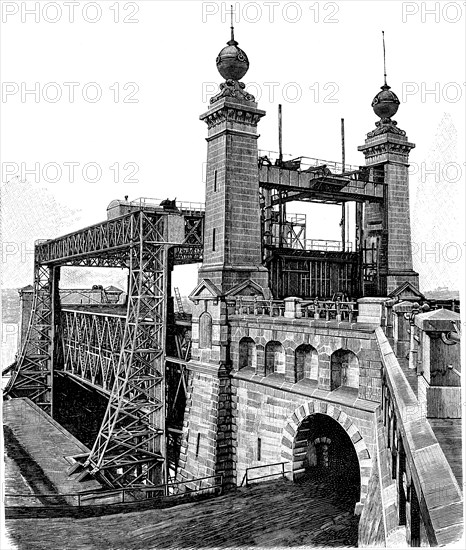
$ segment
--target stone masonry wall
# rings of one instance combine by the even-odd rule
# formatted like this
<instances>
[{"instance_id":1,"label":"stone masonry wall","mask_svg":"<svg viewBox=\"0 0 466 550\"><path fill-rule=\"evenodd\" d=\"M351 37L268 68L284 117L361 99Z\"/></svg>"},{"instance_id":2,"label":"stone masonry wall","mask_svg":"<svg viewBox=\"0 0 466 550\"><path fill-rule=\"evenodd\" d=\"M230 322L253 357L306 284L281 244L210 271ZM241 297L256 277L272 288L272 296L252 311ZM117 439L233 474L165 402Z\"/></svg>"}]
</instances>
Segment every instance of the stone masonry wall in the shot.
<instances>
[{"instance_id":1,"label":"stone masonry wall","mask_svg":"<svg viewBox=\"0 0 466 550\"><path fill-rule=\"evenodd\" d=\"M374 453L372 465L372 473L369 484L366 503L363 509L359 523L358 538L358 547L367 548L372 548L385 547L385 532L383 518L383 514L380 482L377 464L377 455Z\"/></svg>"},{"instance_id":2,"label":"stone masonry wall","mask_svg":"<svg viewBox=\"0 0 466 550\"><path fill-rule=\"evenodd\" d=\"M217 443L217 428L218 410L217 406L219 395L219 380L215 374L190 370L188 390L183 431L183 437L179 467L179 472L182 479L191 479L214 475L215 471Z\"/></svg>"},{"instance_id":3,"label":"stone masonry wall","mask_svg":"<svg viewBox=\"0 0 466 550\"><path fill-rule=\"evenodd\" d=\"M330 365L332 353L340 349L352 351L359 359L359 384L358 397L379 403L381 398L381 360L374 334L374 328L370 325L354 324L332 321L303 320L278 318L269 318L264 316L256 318L242 318L230 319L231 325L231 357L234 371L238 369L239 355L239 342L244 337L249 337L254 340L257 350L257 359L256 374L264 376L265 370L265 359L264 350L268 341L279 341L285 349L286 363L283 382L294 383L295 353L297 347L303 344L309 344L315 348L318 354L318 389L330 390ZM280 376L275 373L274 377Z\"/></svg>"},{"instance_id":4,"label":"stone masonry wall","mask_svg":"<svg viewBox=\"0 0 466 550\"><path fill-rule=\"evenodd\" d=\"M291 462L287 469L291 470L292 448L288 448L289 435L284 439L288 424L299 407L308 403L312 404L312 409L326 414L327 407L333 406L329 402L301 393L287 391L266 383L266 381L258 382L241 378L241 371L233 376L232 385L236 388L235 405L233 411L237 433L236 464L237 479L239 484L245 474L246 468L286 461ZM374 410L359 409L348 405L338 404L338 410L345 414L348 420L347 426L353 424L355 428L351 432L357 430L364 442L365 451L358 452L361 469L361 484L367 488L371 471L370 457L374 454L375 420ZM263 475L269 471L259 469L257 475ZM258 439L260 439L260 461L258 455ZM274 467L271 471L277 472L280 468ZM355 434L349 433L351 438Z\"/></svg>"}]
</instances>

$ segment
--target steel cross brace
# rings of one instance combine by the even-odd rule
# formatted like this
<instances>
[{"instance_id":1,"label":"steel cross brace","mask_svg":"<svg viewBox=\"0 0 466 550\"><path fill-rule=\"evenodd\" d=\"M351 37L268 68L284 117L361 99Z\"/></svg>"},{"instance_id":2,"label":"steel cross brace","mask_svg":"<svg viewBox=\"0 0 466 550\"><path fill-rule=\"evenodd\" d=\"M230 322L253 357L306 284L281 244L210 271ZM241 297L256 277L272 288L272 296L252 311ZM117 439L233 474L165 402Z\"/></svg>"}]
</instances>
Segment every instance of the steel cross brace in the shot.
<instances>
[{"instance_id":1,"label":"steel cross brace","mask_svg":"<svg viewBox=\"0 0 466 550\"><path fill-rule=\"evenodd\" d=\"M28 397L46 412L53 416L53 404L52 397L53 375L56 347L56 333L59 301L58 292L59 268L41 265L38 261L36 255L34 267L34 284L33 301L26 338L17 364L5 389L5 395L12 397Z\"/></svg>"},{"instance_id":2,"label":"steel cross brace","mask_svg":"<svg viewBox=\"0 0 466 550\"><path fill-rule=\"evenodd\" d=\"M113 387L103 422L89 457L83 466L91 474L96 474L110 485L126 487L143 483L156 484L165 482L165 344L166 322L166 271L168 263L168 249L164 242L164 216L151 216L141 211L132 220L129 265L130 270L127 314L122 345Z\"/></svg>"}]
</instances>

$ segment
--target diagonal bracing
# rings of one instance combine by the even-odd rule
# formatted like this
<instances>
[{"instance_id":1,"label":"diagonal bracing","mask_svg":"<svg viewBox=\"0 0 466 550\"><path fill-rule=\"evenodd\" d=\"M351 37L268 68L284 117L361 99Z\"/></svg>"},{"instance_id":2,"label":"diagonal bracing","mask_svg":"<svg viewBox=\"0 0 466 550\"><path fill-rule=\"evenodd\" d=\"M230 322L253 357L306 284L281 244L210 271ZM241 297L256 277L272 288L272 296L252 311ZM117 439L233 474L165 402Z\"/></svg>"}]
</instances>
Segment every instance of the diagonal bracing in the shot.
<instances>
[{"instance_id":1,"label":"diagonal bracing","mask_svg":"<svg viewBox=\"0 0 466 550\"><path fill-rule=\"evenodd\" d=\"M164 216L147 216L142 210L133 221L129 259L130 270L127 315L121 350L113 387L103 422L91 453L84 466L90 474L97 474L110 485L126 487L143 483L162 483L165 477L165 410L164 365L165 357L166 273L167 248L164 242Z\"/></svg>"}]
</instances>

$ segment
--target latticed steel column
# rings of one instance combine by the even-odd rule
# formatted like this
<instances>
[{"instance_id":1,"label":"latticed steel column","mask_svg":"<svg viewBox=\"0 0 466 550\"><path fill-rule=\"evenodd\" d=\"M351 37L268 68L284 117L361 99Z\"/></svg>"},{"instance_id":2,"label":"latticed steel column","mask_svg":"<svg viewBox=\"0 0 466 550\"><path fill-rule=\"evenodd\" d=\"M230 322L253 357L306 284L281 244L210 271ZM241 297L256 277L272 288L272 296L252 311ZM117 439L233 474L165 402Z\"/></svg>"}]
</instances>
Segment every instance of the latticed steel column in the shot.
<instances>
[{"instance_id":1,"label":"latticed steel column","mask_svg":"<svg viewBox=\"0 0 466 550\"><path fill-rule=\"evenodd\" d=\"M59 302L58 287L60 272L60 267L46 266L39 263L36 255L34 269L34 280L33 303L26 337L17 366L13 372L5 391L5 395L12 397L27 397L49 414L53 416L53 375L56 347L56 330L59 313Z\"/></svg>"},{"instance_id":2,"label":"latticed steel column","mask_svg":"<svg viewBox=\"0 0 466 550\"><path fill-rule=\"evenodd\" d=\"M129 265L130 269L126 325L114 384L102 425L90 455L84 466L91 474L97 474L110 485L126 487L143 483L160 483L165 481L165 375L166 289L167 249L164 236L164 216L148 214L140 211L132 219Z\"/></svg>"}]
</instances>

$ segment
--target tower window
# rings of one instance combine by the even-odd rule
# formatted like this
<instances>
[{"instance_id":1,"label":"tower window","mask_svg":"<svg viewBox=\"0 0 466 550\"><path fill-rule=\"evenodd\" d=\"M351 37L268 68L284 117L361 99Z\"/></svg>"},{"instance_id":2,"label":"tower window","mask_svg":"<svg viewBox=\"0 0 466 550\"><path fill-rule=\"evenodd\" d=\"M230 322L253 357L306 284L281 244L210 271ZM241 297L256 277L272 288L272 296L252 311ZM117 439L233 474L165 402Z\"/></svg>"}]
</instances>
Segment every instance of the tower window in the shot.
<instances>
[{"instance_id":1,"label":"tower window","mask_svg":"<svg viewBox=\"0 0 466 550\"><path fill-rule=\"evenodd\" d=\"M212 251L215 251L216 249L216 231L215 227L212 231Z\"/></svg>"},{"instance_id":2,"label":"tower window","mask_svg":"<svg viewBox=\"0 0 466 550\"><path fill-rule=\"evenodd\" d=\"M217 170L215 170L214 175L214 192L218 191L217 190Z\"/></svg>"},{"instance_id":3,"label":"tower window","mask_svg":"<svg viewBox=\"0 0 466 550\"><path fill-rule=\"evenodd\" d=\"M258 438L257 443L257 460L260 461L261 459L261 438Z\"/></svg>"},{"instance_id":4,"label":"tower window","mask_svg":"<svg viewBox=\"0 0 466 550\"><path fill-rule=\"evenodd\" d=\"M199 433L197 434L196 451L196 455L194 456L198 457L199 453L200 444L200 440L201 434Z\"/></svg>"}]
</instances>

